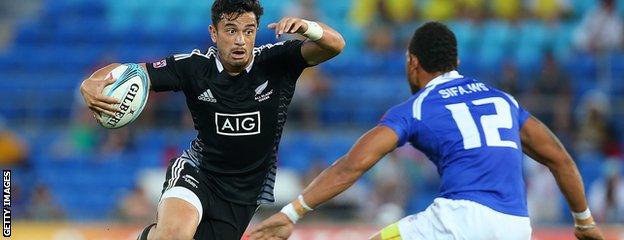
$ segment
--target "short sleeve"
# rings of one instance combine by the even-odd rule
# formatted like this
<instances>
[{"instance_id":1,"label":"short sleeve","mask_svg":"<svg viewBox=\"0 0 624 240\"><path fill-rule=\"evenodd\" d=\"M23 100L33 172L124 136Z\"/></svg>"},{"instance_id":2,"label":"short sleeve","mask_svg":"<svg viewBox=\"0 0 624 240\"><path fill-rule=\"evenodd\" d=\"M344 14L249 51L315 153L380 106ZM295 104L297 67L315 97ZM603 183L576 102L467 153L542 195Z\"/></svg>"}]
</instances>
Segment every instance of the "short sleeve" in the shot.
<instances>
[{"instance_id":1,"label":"short sleeve","mask_svg":"<svg viewBox=\"0 0 624 240\"><path fill-rule=\"evenodd\" d=\"M527 120L531 115L530 113L520 106L518 108L518 118L519 128L523 128L522 127Z\"/></svg>"},{"instance_id":2,"label":"short sleeve","mask_svg":"<svg viewBox=\"0 0 624 240\"><path fill-rule=\"evenodd\" d=\"M272 66L277 69L283 69L292 74L297 76L306 68L312 66L307 63L302 54L301 49L303 45L304 41L300 40L290 40L286 41L273 44L265 45L266 47L262 54L267 58L268 62L279 65Z\"/></svg>"},{"instance_id":3,"label":"short sleeve","mask_svg":"<svg viewBox=\"0 0 624 240\"><path fill-rule=\"evenodd\" d=\"M394 107L387 111L378 124L381 126L385 126L391 128L397 135L399 139L397 146L398 147L402 146L406 143L409 138L410 130L410 123L411 119L408 115L410 114L406 111L399 105Z\"/></svg>"},{"instance_id":4,"label":"short sleeve","mask_svg":"<svg viewBox=\"0 0 624 240\"><path fill-rule=\"evenodd\" d=\"M520 130L526 121L531 115L530 113L523 108L513 96L505 92L501 91L500 92L502 93L507 97L511 104L518 108L517 119Z\"/></svg>"},{"instance_id":5,"label":"short sleeve","mask_svg":"<svg viewBox=\"0 0 624 240\"><path fill-rule=\"evenodd\" d=\"M180 55L172 56L157 62L146 64L147 70L151 83L152 90L157 92L164 91L180 91L183 87L184 76L191 72L190 66L192 54Z\"/></svg>"}]
</instances>

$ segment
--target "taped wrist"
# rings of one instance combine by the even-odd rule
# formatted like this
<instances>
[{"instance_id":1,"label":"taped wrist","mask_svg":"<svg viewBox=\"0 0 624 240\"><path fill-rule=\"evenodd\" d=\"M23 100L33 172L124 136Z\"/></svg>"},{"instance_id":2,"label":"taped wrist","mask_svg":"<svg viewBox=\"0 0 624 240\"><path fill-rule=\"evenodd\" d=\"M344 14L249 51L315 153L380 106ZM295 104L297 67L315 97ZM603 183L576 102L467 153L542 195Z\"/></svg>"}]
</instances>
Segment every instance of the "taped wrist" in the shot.
<instances>
[{"instance_id":1,"label":"taped wrist","mask_svg":"<svg viewBox=\"0 0 624 240\"><path fill-rule=\"evenodd\" d=\"M322 27L317 23L312 21L305 20L301 20L304 21L306 23L308 27L306 32L302 34L304 36L313 41L316 41L322 38L324 31Z\"/></svg>"},{"instance_id":2,"label":"taped wrist","mask_svg":"<svg viewBox=\"0 0 624 240\"><path fill-rule=\"evenodd\" d=\"M296 211L292 203L290 203L284 207L279 211L285 214L290 220L291 222L296 223L301 217Z\"/></svg>"}]
</instances>

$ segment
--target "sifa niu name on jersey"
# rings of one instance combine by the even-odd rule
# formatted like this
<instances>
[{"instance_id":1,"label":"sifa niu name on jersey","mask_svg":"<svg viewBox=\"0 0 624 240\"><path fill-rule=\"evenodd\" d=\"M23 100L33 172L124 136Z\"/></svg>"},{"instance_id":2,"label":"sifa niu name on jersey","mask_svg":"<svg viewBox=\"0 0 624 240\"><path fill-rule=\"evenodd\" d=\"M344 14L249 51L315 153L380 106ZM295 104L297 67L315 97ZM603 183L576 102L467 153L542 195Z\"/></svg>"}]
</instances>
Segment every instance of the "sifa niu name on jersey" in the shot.
<instances>
[{"instance_id":1,"label":"sifa niu name on jersey","mask_svg":"<svg viewBox=\"0 0 624 240\"><path fill-rule=\"evenodd\" d=\"M478 92L489 91L489 87L488 89L485 84L481 83L470 83L463 86L456 86L439 90L438 93L445 99L450 97L454 97Z\"/></svg>"}]
</instances>

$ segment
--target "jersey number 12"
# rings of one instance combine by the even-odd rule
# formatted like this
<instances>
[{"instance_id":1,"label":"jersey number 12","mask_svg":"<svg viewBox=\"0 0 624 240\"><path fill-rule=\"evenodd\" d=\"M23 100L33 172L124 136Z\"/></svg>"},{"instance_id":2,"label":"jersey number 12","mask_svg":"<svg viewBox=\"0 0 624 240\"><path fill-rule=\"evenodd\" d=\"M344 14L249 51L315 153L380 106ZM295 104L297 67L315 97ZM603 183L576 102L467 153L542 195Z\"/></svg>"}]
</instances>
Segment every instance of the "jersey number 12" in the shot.
<instances>
[{"instance_id":1,"label":"jersey number 12","mask_svg":"<svg viewBox=\"0 0 624 240\"><path fill-rule=\"evenodd\" d=\"M517 145L514 141L502 140L500 134L499 129L511 129L513 126L513 122L509 103L500 97L492 97L472 101L472 104L479 106L480 105L493 104L497 114L487 115L482 115L480 118L480 124L486 140L486 145L492 147L509 147L518 149ZM444 106L451 111L453 118L459 129L463 139L464 149L470 149L477 148L482 146L481 139L477 125L470 112L467 103L457 103Z\"/></svg>"}]
</instances>

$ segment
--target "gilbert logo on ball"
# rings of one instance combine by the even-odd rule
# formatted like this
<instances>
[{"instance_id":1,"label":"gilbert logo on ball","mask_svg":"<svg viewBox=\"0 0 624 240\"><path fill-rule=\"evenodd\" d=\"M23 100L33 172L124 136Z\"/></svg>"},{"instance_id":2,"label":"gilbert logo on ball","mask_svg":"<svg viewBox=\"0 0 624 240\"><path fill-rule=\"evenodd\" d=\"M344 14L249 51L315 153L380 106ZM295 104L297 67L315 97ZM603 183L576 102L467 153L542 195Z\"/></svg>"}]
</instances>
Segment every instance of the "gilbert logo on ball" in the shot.
<instances>
[{"instance_id":1,"label":"gilbert logo on ball","mask_svg":"<svg viewBox=\"0 0 624 240\"><path fill-rule=\"evenodd\" d=\"M141 113L147 101L149 93L149 83L147 74L139 64L123 64L112 70L109 75L116 80L114 83L104 88L102 94L118 99L121 103L117 105L118 112L112 116L105 114L101 114L99 120L100 124L104 127L113 129L122 127L134 121Z\"/></svg>"}]
</instances>

